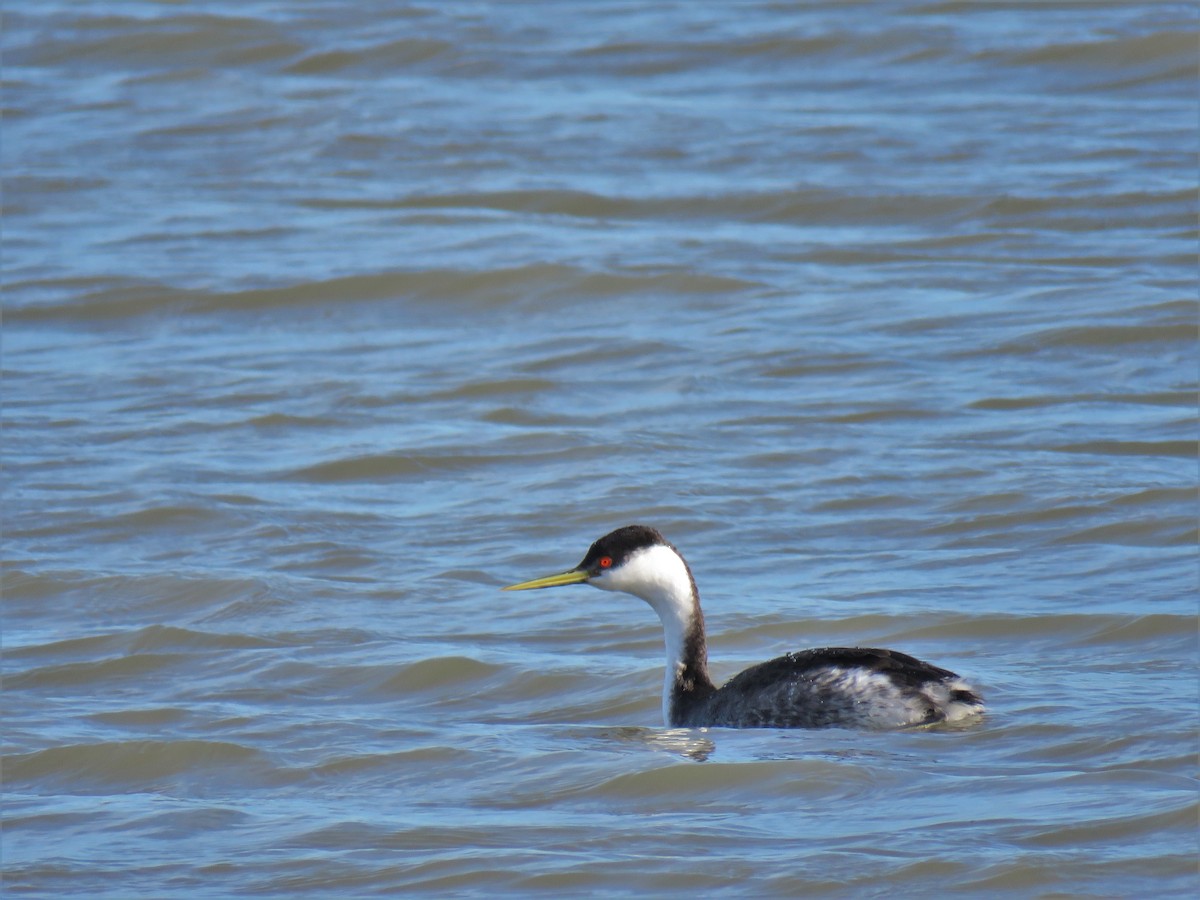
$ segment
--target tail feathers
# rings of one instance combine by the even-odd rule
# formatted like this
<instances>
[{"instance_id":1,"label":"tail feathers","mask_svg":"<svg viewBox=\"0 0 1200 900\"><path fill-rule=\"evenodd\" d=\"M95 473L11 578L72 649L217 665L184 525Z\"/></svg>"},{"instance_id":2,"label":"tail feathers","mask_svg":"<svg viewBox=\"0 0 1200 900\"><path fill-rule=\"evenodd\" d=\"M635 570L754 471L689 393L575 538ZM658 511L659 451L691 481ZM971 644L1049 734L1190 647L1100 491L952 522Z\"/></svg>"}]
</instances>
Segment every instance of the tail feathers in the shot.
<instances>
[{"instance_id":1,"label":"tail feathers","mask_svg":"<svg viewBox=\"0 0 1200 900\"><path fill-rule=\"evenodd\" d=\"M948 690L946 697L938 704L943 714L942 720L948 722L958 722L977 717L983 714L986 708L980 695L972 687L961 680L955 680L944 685Z\"/></svg>"}]
</instances>

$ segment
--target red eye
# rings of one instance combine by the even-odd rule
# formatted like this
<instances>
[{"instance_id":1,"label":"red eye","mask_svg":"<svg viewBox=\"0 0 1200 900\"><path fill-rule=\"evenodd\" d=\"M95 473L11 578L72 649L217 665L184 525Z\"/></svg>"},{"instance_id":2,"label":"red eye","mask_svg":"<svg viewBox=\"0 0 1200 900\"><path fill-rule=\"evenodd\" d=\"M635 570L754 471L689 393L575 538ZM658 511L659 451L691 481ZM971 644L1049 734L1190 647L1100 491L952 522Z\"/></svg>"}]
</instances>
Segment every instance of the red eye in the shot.
<instances>
[{"instance_id":1,"label":"red eye","mask_svg":"<svg viewBox=\"0 0 1200 900\"><path fill-rule=\"evenodd\" d=\"M601 569L606 569L612 566L613 561L611 557L606 556L599 559L599 565Z\"/></svg>"}]
</instances>

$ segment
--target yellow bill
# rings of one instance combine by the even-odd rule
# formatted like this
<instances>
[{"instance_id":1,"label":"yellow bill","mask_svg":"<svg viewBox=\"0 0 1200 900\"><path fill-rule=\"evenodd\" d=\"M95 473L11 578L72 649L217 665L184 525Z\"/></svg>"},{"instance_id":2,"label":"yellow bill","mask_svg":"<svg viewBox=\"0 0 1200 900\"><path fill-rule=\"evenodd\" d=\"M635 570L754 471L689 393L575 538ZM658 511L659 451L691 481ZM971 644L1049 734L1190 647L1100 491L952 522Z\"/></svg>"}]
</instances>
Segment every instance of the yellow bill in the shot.
<instances>
[{"instance_id":1,"label":"yellow bill","mask_svg":"<svg viewBox=\"0 0 1200 900\"><path fill-rule=\"evenodd\" d=\"M504 587L503 590L510 591L535 589L559 586L585 582L589 576L586 570L574 569L560 574L549 575Z\"/></svg>"}]
</instances>

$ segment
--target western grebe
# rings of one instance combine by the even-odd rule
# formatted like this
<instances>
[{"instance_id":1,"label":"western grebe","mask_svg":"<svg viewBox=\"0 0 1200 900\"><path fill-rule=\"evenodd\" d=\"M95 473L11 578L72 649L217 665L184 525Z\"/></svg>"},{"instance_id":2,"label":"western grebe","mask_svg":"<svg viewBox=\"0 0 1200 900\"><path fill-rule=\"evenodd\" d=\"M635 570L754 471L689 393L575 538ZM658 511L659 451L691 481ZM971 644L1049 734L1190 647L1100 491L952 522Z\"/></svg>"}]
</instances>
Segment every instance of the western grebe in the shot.
<instances>
[{"instance_id":1,"label":"western grebe","mask_svg":"<svg viewBox=\"0 0 1200 900\"><path fill-rule=\"evenodd\" d=\"M822 648L791 653L746 669L718 689L708 676L705 626L699 596L690 568L678 550L653 528L632 524L615 530L594 542L579 565L568 571L511 585L503 590L526 590L582 583L639 596L655 610L663 624L667 660L663 696L663 718L668 727L760 727L793 728L844 727L886 729L955 722L979 716L985 710L980 696L956 674L892 650L860 648Z\"/></svg>"}]
</instances>

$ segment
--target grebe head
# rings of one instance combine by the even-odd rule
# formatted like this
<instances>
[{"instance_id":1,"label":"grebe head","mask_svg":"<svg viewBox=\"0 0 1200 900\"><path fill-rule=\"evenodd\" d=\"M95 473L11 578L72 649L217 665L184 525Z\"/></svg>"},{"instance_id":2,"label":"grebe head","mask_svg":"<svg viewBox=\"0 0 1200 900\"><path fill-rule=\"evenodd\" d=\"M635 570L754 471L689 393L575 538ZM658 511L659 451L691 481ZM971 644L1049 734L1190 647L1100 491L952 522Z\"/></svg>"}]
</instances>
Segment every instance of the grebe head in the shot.
<instances>
[{"instance_id":1,"label":"grebe head","mask_svg":"<svg viewBox=\"0 0 1200 900\"><path fill-rule=\"evenodd\" d=\"M503 590L527 590L581 583L588 583L598 588L625 592L640 597L656 607L664 595L678 595L683 588L694 597L695 587L688 566L676 549L655 529L642 525L629 525L615 530L595 541L579 564L574 568L563 573L541 577L509 586Z\"/></svg>"},{"instance_id":2,"label":"grebe head","mask_svg":"<svg viewBox=\"0 0 1200 900\"><path fill-rule=\"evenodd\" d=\"M586 583L602 589L625 592L643 599L655 610L663 626L667 663L664 673L663 708L664 723L677 724L684 719L678 709L684 698L709 695L714 689L707 673L707 659L703 617L695 582L687 564L679 552L655 529L640 525L630 525L615 530L594 542L578 566L565 572L511 585L504 590L523 590Z\"/></svg>"}]
</instances>

